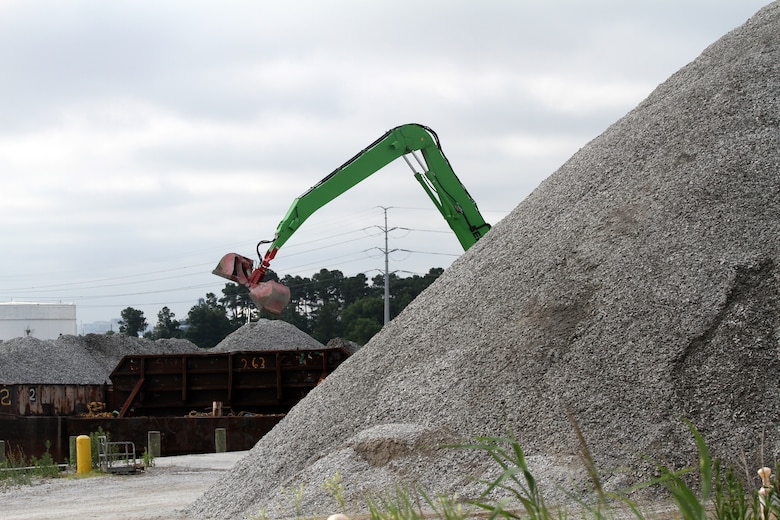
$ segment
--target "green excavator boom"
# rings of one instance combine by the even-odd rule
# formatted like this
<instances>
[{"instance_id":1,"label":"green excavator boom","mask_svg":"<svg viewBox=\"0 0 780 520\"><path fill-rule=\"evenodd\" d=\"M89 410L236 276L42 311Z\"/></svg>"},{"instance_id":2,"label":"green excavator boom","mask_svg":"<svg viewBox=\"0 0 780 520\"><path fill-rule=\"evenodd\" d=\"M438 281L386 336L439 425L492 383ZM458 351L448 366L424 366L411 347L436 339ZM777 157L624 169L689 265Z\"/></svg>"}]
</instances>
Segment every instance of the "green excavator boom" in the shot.
<instances>
[{"instance_id":1,"label":"green excavator boom","mask_svg":"<svg viewBox=\"0 0 780 520\"><path fill-rule=\"evenodd\" d=\"M442 150L436 132L420 124L407 124L393 128L294 200L284 217L278 225L273 240L262 242L257 246L268 243L269 247L256 269L252 269L253 261L234 252L224 256L213 273L217 275L247 286L250 290L250 295L257 306L279 315L290 299L289 289L275 281L262 281L271 262L279 249L300 227L305 221L319 209L395 160L402 157L413 171L415 177L455 234L464 250L468 249L490 229L490 225L485 222L475 202L458 178Z\"/></svg>"}]
</instances>

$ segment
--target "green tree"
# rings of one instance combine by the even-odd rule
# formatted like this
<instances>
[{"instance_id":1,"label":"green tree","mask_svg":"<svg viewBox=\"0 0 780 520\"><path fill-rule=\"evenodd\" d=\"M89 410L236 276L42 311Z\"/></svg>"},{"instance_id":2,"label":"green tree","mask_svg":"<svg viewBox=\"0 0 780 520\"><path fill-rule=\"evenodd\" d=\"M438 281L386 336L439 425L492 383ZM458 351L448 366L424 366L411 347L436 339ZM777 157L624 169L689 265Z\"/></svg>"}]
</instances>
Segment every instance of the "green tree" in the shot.
<instances>
[{"instance_id":1,"label":"green tree","mask_svg":"<svg viewBox=\"0 0 780 520\"><path fill-rule=\"evenodd\" d=\"M219 299L219 303L223 305L228 313L229 321L236 323L246 323L253 312L254 307L250 297L249 289L245 286L240 284L229 282L224 285L226 286L222 289L223 297Z\"/></svg>"},{"instance_id":2,"label":"green tree","mask_svg":"<svg viewBox=\"0 0 780 520\"><path fill-rule=\"evenodd\" d=\"M279 281L290 289L290 302L278 316L256 308L249 298L247 288L236 284L226 284L223 295L219 300L211 293L189 312L184 336L203 348L211 348L250 319L264 318L284 320L323 343L340 336L363 345L382 328L384 320L384 277L380 275L372 279L369 286L366 276L362 273L352 277L344 277L341 271L322 269L310 278L286 275L281 281L276 274L269 270L265 280ZM390 274L391 317L396 316L443 272L443 268L433 268L424 276L415 275L407 278L400 278L395 274Z\"/></svg>"},{"instance_id":3,"label":"green tree","mask_svg":"<svg viewBox=\"0 0 780 520\"><path fill-rule=\"evenodd\" d=\"M119 332L129 336L138 337L140 332L142 332L149 326L142 311L127 306L120 314L121 318L119 322L120 327Z\"/></svg>"},{"instance_id":4,"label":"green tree","mask_svg":"<svg viewBox=\"0 0 780 520\"><path fill-rule=\"evenodd\" d=\"M355 276L343 279L342 284L341 293L343 297L343 302L345 306L347 306L356 301L369 295L368 279L364 273L360 273Z\"/></svg>"},{"instance_id":5,"label":"green tree","mask_svg":"<svg viewBox=\"0 0 780 520\"><path fill-rule=\"evenodd\" d=\"M342 272L337 270L330 271L326 269L322 269L312 276L312 282L316 299L322 303L333 303L340 304L342 301L342 292L344 277Z\"/></svg>"},{"instance_id":6,"label":"green tree","mask_svg":"<svg viewBox=\"0 0 780 520\"><path fill-rule=\"evenodd\" d=\"M347 329L344 334L345 339L352 341L360 345L364 345L375 335L382 329L382 324L371 318L360 317L351 321L350 321Z\"/></svg>"},{"instance_id":7,"label":"green tree","mask_svg":"<svg viewBox=\"0 0 780 520\"><path fill-rule=\"evenodd\" d=\"M402 278L398 277L394 272L389 275L390 290L390 312L391 318L396 316L424 290L443 273L443 268L431 268L425 276L414 275L410 277ZM373 287L384 290L384 275L376 275L372 280Z\"/></svg>"},{"instance_id":8,"label":"green tree","mask_svg":"<svg viewBox=\"0 0 780 520\"><path fill-rule=\"evenodd\" d=\"M299 310L300 309L297 305L293 304L293 300L291 298L291 303L283 309L282 313L278 316L274 316L273 318L278 319L291 324L300 330L308 334L311 334L311 322L308 316Z\"/></svg>"},{"instance_id":9,"label":"green tree","mask_svg":"<svg viewBox=\"0 0 780 520\"><path fill-rule=\"evenodd\" d=\"M208 293L205 299L200 300L198 304L190 309L187 320L188 326L184 334L185 338L191 341L201 348L207 349L215 346L238 327L231 323L224 307L220 305L214 293Z\"/></svg>"},{"instance_id":10,"label":"green tree","mask_svg":"<svg viewBox=\"0 0 780 520\"><path fill-rule=\"evenodd\" d=\"M384 304L383 297L374 296L360 299L347 306L340 315L344 326L344 338L363 345L381 329L384 317Z\"/></svg>"},{"instance_id":11,"label":"green tree","mask_svg":"<svg viewBox=\"0 0 780 520\"><path fill-rule=\"evenodd\" d=\"M298 313L304 313L306 309L307 300L307 287L311 286L311 281L307 278L303 278L299 276L294 276L286 275L280 282L290 289L291 295L290 303L287 308L293 307Z\"/></svg>"},{"instance_id":12,"label":"green tree","mask_svg":"<svg viewBox=\"0 0 780 520\"><path fill-rule=\"evenodd\" d=\"M342 325L339 319L339 305L334 302L322 303L313 314L311 335L320 342L324 344L336 337L341 337L342 333Z\"/></svg>"},{"instance_id":13,"label":"green tree","mask_svg":"<svg viewBox=\"0 0 780 520\"><path fill-rule=\"evenodd\" d=\"M175 338L179 338L182 336L182 332L179 321L175 319L175 315L166 305L158 312L157 317L158 320L152 331L151 337L152 339Z\"/></svg>"},{"instance_id":14,"label":"green tree","mask_svg":"<svg viewBox=\"0 0 780 520\"><path fill-rule=\"evenodd\" d=\"M443 268L431 268L427 274L423 276L415 275L404 278L391 278L391 292L393 296L395 316L399 313L443 273Z\"/></svg>"}]
</instances>

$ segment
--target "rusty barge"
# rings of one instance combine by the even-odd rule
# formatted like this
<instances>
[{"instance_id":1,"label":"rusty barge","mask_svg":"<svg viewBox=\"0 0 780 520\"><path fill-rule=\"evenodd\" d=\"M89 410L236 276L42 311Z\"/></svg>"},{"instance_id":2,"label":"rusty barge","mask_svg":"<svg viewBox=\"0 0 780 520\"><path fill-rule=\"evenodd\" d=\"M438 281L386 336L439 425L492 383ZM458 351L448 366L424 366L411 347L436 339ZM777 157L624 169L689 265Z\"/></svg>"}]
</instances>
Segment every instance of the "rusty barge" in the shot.
<instances>
[{"instance_id":1,"label":"rusty barge","mask_svg":"<svg viewBox=\"0 0 780 520\"><path fill-rule=\"evenodd\" d=\"M21 450L28 457L40 457L48 449L57 463L65 462L69 455L70 437L101 431L107 432L112 440L132 441L140 452L146 446L148 431L160 431L161 456L213 452L216 429L225 429L228 451L248 450L284 417L286 413L346 359L351 354L341 347L303 350L273 350L124 356L110 375L111 383L102 385L60 385L32 384L0 385L0 440L4 440L7 451Z\"/></svg>"}]
</instances>

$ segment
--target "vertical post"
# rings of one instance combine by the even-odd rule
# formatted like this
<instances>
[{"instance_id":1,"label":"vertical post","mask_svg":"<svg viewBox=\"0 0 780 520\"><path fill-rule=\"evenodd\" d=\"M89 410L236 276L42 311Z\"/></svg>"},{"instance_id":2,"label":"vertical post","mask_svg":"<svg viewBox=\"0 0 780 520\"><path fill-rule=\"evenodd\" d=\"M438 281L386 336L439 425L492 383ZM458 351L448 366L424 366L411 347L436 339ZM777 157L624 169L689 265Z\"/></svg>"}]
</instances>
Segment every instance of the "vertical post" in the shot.
<instances>
[{"instance_id":1,"label":"vertical post","mask_svg":"<svg viewBox=\"0 0 780 520\"><path fill-rule=\"evenodd\" d=\"M384 253L385 260L384 281L384 325L388 324L390 320L390 298L389 285L390 281L389 274L389 257L388 236L387 213L387 208L383 208L384 212L384 220L385 224L384 229L385 246Z\"/></svg>"},{"instance_id":2,"label":"vertical post","mask_svg":"<svg viewBox=\"0 0 780 520\"><path fill-rule=\"evenodd\" d=\"M77 459L77 436L69 436L69 462L70 466L75 466Z\"/></svg>"},{"instance_id":3,"label":"vertical post","mask_svg":"<svg viewBox=\"0 0 780 520\"><path fill-rule=\"evenodd\" d=\"M89 473L92 469L91 440L89 436L85 435L79 435L76 440L77 462L77 474L82 474Z\"/></svg>"},{"instance_id":4,"label":"vertical post","mask_svg":"<svg viewBox=\"0 0 780 520\"><path fill-rule=\"evenodd\" d=\"M148 431L147 436L148 453L152 457L161 457L161 436L160 431Z\"/></svg>"},{"instance_id":5,"label":"vertical post","mask_svg":"<svg viewBox=\"0 0 780 520\"><path fill-rule=\"evenodd\" d=\"M4 464L6 461L5 442L4 440L0 440L0 464Z\"/></svg>"},{"instance_id":6,"label":"vertical post","mask_svg":"<svg viewBox=\"0 0 780 520\"><path fill-rule=\"evenodd\" d=\"M215 433L215 449L216 453L222 453L226 452L226 428L216 428Z\"/></svg>"}]
</instances>

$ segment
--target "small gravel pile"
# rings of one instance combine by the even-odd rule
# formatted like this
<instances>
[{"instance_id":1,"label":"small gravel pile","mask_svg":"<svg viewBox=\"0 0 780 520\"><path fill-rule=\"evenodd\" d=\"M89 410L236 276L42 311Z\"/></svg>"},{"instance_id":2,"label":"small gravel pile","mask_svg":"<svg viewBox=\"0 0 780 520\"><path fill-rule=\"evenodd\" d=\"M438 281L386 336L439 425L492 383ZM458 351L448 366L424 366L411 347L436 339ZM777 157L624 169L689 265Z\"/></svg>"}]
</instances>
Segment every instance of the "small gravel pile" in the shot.
<instances>
[{"instance_id":1,"label":"small gravel pile","mask_svg":"<svg viewBox=\"0 0 780 520\"><path fill-rule=\"evenodd\" d=\"M0 384L102 384L110 381L110 375L124 355L174 354L263 350L296 350L325 348L322 344L290 324L277 320L262 320L244 325L210 350L204 350L188 340L178 339L167 339L153 340L117 334L109 335L90 334L83 336L64 335L55 340L42 340L31 337L22 337L0 342Z\"/></svg>"},{"instance_id":2,"label":"small gravel pile","mask_svg":"<svg viewBox=\"0 0 780 520\"><path fill-rule=\"evenodd\" d=\"M183 339L165 339L153 340L117 334L109 336L101 334L88 334L84 336L61 336L55 340L42 340L29 336L0 342L0 384L50 384L95 385L111 382L110 375L124 356L155 354L181 354L211 352L227 352L243 350L296 350L325 348L322 344L294 326L279 320L264 320L247 324L228 336L212 349L203 350L193 343Z\"/></svg>"},{"instance_id":3,"label":"small gravel pile","mask_svg":"<svg viewBox=\"0 0 780 520\"><path fill-rule=\"evenodd\" d=\"M348 508L372 491L392 495L399 485L474 497L473 479L493 476L495 467L474 451L441 449L440 445L477 435L517 434L542 489L555 501L567 499L555 486L577 493L591 488L579 456L581 448L569 419L577 420L608 490L651 478L654 469L641 455L679 467L696 463L694 439L679 418L686 416L701 430L716 458L753 470L780 458L780 81L780 2L775 1L659 86L645 101L576 154L455 263L394 320L315 389L222 478L188 509L191 517L205 519L245 518L264 510L273 518L328 515L338 506L321 484L340 474Z\"/></svg>"},{"instance_id":4,"label":"small gravel pile","mask_svg":"<svg viewBox=\"0 0 780 520\"><path fill-rule=\"evenodd\" d=\"M102 384L110 381L110 375L122 357L128 355L188 353L202 351L194 344L186 340L170 339L152 341L148 339L127 336L119 334L109 335L88 334L84 336L64 335L55 340L42 340L31 337L16 338L0 343L0 384Z\"/></svg>"},{"instance_id":5,"label":"small gravel pile","mask_svg":"<svg viewBox=\"0 0 780 520\"><path fill-rule=\"evenodd\" d=\"M333 338L327 343L326 348L338 348L343 350L351 355L358 351L361 347L358 343L342 338Z\"/></svg>"},{"instance_id":6,"label":"small gravel pile","mask_svg":"<svg viewBox=\"0 0 780 520\"><path fill-rule=\"evenodd\" d=\"M286 322L279 320L260 319L259 321L248 323L229 335L209 351L216 352L275 350L294 350L323 349L324 345L294 326Z\"/></svg>"}]
</instances>

